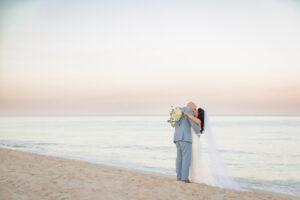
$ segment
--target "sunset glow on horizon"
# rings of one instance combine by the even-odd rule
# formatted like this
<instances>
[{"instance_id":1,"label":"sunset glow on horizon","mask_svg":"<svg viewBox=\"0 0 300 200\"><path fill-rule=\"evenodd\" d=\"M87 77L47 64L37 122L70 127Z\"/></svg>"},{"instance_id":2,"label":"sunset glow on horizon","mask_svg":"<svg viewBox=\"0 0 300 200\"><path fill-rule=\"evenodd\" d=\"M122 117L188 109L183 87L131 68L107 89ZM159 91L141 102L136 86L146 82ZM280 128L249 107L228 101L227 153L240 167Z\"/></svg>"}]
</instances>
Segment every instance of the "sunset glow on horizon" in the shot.
<instances>
[{"instance_id":1,"label":"sunset glow on horizon","mask_svg":"<svg viewBox=\"0 0 300 200\"><path fill-rule=\"evenodd\" d=\"M0 114L133 114L165 114L172 105L182 105L191 100L215 114L299 115L300 113L300 3L292 0L282 1L278 0L214 1L125 1L90 1L26 0L24 1L1 1L0 6Z\"/></svg>"}]
</instances>

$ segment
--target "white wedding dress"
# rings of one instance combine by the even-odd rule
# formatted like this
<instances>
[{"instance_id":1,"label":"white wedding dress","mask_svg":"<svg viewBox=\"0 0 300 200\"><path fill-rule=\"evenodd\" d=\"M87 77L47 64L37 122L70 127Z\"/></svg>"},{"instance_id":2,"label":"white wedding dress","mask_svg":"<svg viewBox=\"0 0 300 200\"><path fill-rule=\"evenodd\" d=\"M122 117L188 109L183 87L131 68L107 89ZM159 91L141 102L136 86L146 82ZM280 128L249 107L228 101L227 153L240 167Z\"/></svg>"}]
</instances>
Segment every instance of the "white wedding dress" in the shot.
<instances>
[{"instance_id":1,"label":"white wedding dress","mask_svg":"<svg viewBox=\"0 0 300 200\"><path fill-rule=\"evenodd\" d=\"M222 162L214 142L214 139L207 114L205 113L204 133L199 136L192 130L192 159L190 169L190 181L196 183L201 183L222 188L232 189L237 190L244 190L227 174L226 169Z\"/></svg>"}]
</instances>

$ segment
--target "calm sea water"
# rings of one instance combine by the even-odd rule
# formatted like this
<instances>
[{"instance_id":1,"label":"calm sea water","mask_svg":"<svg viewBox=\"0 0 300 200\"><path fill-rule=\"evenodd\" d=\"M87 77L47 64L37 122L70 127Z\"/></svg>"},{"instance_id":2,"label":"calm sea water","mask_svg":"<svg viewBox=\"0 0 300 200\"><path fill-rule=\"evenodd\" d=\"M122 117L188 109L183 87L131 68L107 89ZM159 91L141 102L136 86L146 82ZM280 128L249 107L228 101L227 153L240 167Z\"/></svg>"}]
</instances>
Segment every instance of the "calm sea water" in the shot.
<instances>
[{"instance_id":1,"label":"calm sea water","mask_svg":"<svg viewBox=\"0 0 300 200\"><path fill-rule=\"evenodd\" d=\"M167 116L124 116L120 117L106 116L81 117L73 116L71 117L0 117L0 146L19 150L80 160L137 169L147 171L175 175L175 164L176 148L172 141L173 137L173 130L166 122ZM300 196L300 117L223 117L218 116L211 119L217 145L223 159L230 173L243 187L266 190Z\"/></svg>"}]
</instances>

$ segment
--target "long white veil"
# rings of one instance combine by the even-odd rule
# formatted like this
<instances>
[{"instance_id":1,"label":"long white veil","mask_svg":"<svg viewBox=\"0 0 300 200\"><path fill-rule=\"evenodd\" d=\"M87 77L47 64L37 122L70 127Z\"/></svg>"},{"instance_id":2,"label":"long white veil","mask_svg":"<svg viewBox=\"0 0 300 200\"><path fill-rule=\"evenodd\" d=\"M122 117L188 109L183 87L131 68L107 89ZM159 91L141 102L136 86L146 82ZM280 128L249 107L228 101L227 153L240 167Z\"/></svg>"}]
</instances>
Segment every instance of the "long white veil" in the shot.
<instances>
[{"instance_id":1,"label":"long white veil","mask_svg":"<svg viewBox=\"0 0 300 200\"><path fill-rule=\"evenodd\" d=\"M207 152L207 159L208 160L204 161L209 163L202 163L208 165L214 184L221 188L225 188L237 190L244 190L239 185L239 184L234 181L232 177L228 175L225 165L224 165L217 149L217 147L214 140L214 137L209 118L207 113L205 110L204 131L204 135L202 135L200 140L203 139L205 140Z\"/></svg>"}]
</instances>

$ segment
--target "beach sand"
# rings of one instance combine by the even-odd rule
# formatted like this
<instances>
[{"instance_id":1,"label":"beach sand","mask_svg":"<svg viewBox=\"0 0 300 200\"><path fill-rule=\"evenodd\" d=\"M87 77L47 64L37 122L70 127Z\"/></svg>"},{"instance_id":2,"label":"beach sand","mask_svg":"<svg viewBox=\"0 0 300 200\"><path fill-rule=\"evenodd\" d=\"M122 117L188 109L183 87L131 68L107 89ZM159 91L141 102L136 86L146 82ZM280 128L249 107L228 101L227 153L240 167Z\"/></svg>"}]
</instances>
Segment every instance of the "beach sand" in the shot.
<instances>
[{"instance_id":1,"label":"beach sand","mask_svg":"<svg viewBox=\"0 0 300 200\"><path fill-rule=\"evenodd\" d=\"M175 181L175 178L156 174L151 174L138 171L123 169L119 168L54 157L27 153L8 149L0 148L0 200L20 199L37 200L51 199L56 200L106 200L115 199L119 200L126 199L153 199L172 200L179 199L190 200L194 199L217 200L225 199L232 200L260 200L299 199L299 198L271 193L259 192L240 192L216 188L201 184L189 184Z\"/></svg>"}]
</instances>

